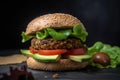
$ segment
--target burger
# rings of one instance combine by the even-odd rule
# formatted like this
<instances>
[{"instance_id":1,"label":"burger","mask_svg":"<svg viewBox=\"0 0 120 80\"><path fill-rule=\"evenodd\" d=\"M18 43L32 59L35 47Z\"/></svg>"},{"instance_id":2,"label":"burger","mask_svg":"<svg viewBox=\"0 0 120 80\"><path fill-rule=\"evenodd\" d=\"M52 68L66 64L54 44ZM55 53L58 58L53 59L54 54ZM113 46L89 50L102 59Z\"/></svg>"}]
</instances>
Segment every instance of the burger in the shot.
<instances>
[{"instance_id":1,"label":"burger","mask_svg":"<svg viewBox=\"0 0 120 80\"><path fill-rule=\"evenodd\" d=\"M23 31L21 35L22 37L22 41L23 43L27 41L31 40L31 44L29 48L30 49L23 49L22 48L21 53L28 57L26 61L28 67L32 69L44 70L53 71L59 71L72 70L76 70L84 68L88 65L88 61L90 58L90 56L86 54L87 49L85 44L86 38L88 34L84 26L80 20L73 16L69 14L61 13L54 13L52 14L46 14L38 17L34 19L28 24L25 32Z\"/></svg>"}]
</instances>

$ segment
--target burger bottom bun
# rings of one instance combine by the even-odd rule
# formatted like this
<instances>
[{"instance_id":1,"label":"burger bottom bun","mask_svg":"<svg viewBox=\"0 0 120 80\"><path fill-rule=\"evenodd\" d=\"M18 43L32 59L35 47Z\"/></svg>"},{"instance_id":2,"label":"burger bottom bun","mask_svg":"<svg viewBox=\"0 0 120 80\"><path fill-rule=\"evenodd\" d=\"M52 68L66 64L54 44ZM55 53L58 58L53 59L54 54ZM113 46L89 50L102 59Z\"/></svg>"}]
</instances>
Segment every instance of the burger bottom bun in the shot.
<instances>
[{"instance_id":1,"label":"burger bottom bun","mask_svg":"<svg viewBox=\"0 0 120 80\"><path fill-rule=\"evenodd\" d=\"M51 71L59 71L72 70L78 70L83 68L87 66L88 64L88 62L82 62L80 63L72 61L69 59L61 59L57 62L51 62L53 63L49 62L51 63L45 63L34 60L32 57L29 57L27 60L27 64L29 68L34 69L42 70Z\"/></svg>"}]
</instances>

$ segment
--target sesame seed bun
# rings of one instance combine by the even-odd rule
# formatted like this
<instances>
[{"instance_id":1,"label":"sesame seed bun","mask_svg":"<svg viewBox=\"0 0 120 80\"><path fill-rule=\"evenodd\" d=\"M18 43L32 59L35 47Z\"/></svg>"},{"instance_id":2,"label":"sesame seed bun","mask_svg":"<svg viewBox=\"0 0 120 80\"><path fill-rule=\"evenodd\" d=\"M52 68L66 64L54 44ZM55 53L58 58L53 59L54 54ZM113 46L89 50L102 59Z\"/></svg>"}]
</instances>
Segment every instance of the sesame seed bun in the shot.
<instances>
[{"instance_id":1,"label":"sesame seed bun","mask_svg":"<svg viewBox=\"0 0 120 80\"><path fill-rule=\"evenodd\" d=\"M57 29L68 28L72 28L74 25L82 23L81 22L81 21L75 17L69 14L59 13L56 13L52 14L48 14L40 16L32 20L28 25L26 29L26 33L25 31L26 35L33 34L37 31L39 31L43 30L43 29L48 27ZM85 29L84 26L83 28Z\"/></svg>"},{"instance_id":2,"label":"sesame seed bun","mask_svg":"<svg viewBox=\"0 0 120 80\"><path fill-rule=\"evenodd\" d=\"M53 62L52 64L52 62L48 63L40 62L35 60L31 57L30 56L27 60L27 64L29 68L34 69L40 70L53 71L60 71L73 70L78 70L84 68L88 65L88 62L80 62L82 63L72 61L69 59L61 59L57 62Z\"/></svg>"}]
</instances>

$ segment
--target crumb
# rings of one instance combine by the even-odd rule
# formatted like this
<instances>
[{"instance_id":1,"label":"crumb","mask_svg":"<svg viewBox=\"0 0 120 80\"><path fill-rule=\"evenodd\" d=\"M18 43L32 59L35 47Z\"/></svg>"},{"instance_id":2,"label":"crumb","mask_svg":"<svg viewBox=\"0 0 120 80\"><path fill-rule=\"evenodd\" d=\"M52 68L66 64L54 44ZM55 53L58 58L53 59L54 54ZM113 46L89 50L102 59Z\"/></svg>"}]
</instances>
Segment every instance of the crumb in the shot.
<instances>
[{"instance_id":1,"label":"crumb","mask_svg":"<svg viewBox=\"0 0 120 80\"><path fill-rule=\"evenodd\" d=\"M55 73L53 76L53 78L59 78L59 74Z\"/></svg>"},{"instance_id":2,"label":"crumb","mask_svg":"<svg viewBox=\"0 0 120 80\"><path fill-rule=\"evenodd\" d=\"M44 76L44 78L48 78L48 76Z\"/></svg>"}]
</instances>

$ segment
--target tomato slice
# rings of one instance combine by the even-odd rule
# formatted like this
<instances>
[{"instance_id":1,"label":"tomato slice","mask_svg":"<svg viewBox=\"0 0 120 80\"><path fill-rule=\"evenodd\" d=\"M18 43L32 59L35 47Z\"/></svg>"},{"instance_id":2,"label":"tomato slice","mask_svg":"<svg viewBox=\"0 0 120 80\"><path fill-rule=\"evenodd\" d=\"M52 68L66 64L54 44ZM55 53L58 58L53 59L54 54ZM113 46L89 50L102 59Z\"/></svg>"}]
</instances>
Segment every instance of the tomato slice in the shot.
<instances>
[{"instance_id":1,"label":"tomato slice","mask_svg":"<svg viewBox=\"0 0 120 80\"><path fill-rule=\"evenodd\" d=\"M65 49L59 49L55 50L39 50L38 53L42 55L56 55L66 53L68 51Z\"/></svg>"},{"instance_id":2,"label":"tomato slice","mask_svg":"<svg viewBox=\"0 0 120 80\"><path fill-rule=\"evenodd\" d=\"M32 47L29 47L30 52L34 54L35 53L37 53L43 55L56 55L65 53L65 55L82 55L86 54L86 50L83 48L74 49L68 50L64 49L50 50L37 50Z\"/></svg>"},{"instance_id":3,"label":"tomato slice","mask_svg":"<svg viewBox=\"0 0 120 80\"><path fill-rule=\"evenodd\" d=\"M86 54L86 50L83 48L77 48L79 49L74 49L68 50L66 54L71 55L82 55Z\"/></svg>"},{"instance_id":4,"label":"tomato slice","mask_svg":"<svg viewBox=\"0 0 120 80\"><path fill-rule=\"evenodd\" d=\"M37 50L30 46L29 48L30 52L34 54L34 53L38 53L38 50Z\"/></svg>"}]
</instances>

